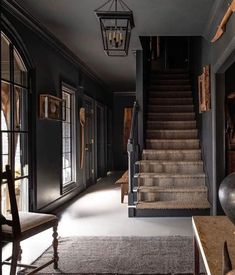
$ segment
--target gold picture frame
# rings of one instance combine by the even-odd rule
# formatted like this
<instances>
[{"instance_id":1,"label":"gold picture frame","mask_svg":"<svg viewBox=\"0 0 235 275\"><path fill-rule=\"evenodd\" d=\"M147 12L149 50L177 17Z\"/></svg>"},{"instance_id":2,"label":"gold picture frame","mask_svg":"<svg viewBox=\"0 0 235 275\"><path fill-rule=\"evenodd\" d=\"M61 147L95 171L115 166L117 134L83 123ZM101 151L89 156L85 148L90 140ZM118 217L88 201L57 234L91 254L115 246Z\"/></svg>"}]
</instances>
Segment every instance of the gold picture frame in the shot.
<instances>
[{"instance_id":1,"label":"gold picture frame","mask_svg":"<svg viewBox=\"0 0 235 275\"><path fill-rule=\"evenodd\" d=\"M39 118L42 119L51 120L55 120L60 121L65 120L65 111L63 111L65 107L65 105L64 107L65 102L64 100L58 97L53 96L49 94L42 94L40 95L39 104Z\"/></svg>"},{"instance_id":2,"label":"gold picture frame","mask_svg":"<svg viewBox=\"0 0 235 275\"><path fill-rule=\"evenodd\" d=\"M207 65L203 67L203 72L198 78L198 85L199 109L199 113L201 113L209 111L211 108L211 98L210 79L210 65Z\"/></svg>"}]
</instances>

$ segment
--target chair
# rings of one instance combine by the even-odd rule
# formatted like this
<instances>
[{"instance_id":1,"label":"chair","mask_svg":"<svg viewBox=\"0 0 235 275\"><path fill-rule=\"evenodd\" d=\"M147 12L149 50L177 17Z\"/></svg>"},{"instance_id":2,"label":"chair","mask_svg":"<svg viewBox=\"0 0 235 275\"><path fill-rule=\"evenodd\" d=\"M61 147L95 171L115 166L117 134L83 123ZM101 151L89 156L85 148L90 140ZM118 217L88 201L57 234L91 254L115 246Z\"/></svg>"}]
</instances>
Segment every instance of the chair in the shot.
<instances>
[{"instance_id":1,"label":"chair","mask_svg":"<svg viewBox=\"0 0 235 275\"><path fill-rule=\"evenodd\" d=\"M8 186L9 195L11 210L11 215L5 217L1 214L0 220L2 228L1 241L5 242L12 242L12 256L6 260L2 262L2 265L6 264L11 265L10 275L15 275L17 266L24 268L33 269L27 274L33 274L53 263L54 263L54 269L58 269L58 251L57 253L58 244L57 233L58 219L55 215L34 213L26 212L18 212L17 204L16 199L14 182L12 173L8 164L6 167L6 171L2 173L2 179L5 180ZM38 267L34 265L26 265L17 262L21 260L21 255L22 251L19 242L50 228L53 228L53 247L54 251L53 258L49 261L42 265ZM4 182L2 180L2 185Z\"/></svg>"}]
</instances>

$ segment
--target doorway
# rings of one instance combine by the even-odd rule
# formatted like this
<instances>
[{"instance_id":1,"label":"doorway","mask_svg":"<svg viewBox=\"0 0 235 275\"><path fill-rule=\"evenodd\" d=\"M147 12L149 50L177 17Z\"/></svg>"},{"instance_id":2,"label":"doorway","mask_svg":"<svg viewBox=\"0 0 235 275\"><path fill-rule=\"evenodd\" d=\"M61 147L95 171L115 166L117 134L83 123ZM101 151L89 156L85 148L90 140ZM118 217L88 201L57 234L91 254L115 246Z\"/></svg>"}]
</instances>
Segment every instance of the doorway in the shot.
<instances>
[{"instance_id":1,"label":"doorway","mask_svg":"<svg viewBox=\"0 0 235 275\"><path fill-rule=\"evenodd\" d=\"M86 186L88 186L94 183L95 179L95 171L94 167L95 167L94 140L94 100L88 96L84 96L84 100L83 105L85 109L85 115L84 134L85 154L84 159L85 179Z\"/></svg>"},{"instance_id":2,"label":"doorway","mask_svg":"<svg viewBox=\"0 0 235 275\"><path fill-rule=\"evenodd\" d=\"M190 45L190 38L188 37L166 37L160 36L162 37L152 37L151 40L151 57L153 65L158 69L188 69L189 67Z\"/></svg>"},{"instance_id":3,"label":"doorway","mask_svg":"<svg viewBox=\"0 0 235 275\"><path fill-rule=\"evenodd\" d=\"M97 144L96 151L97 159L96 157L97 165L96 164L97 169L97 178L105 177L106 175L106 157L107 131L107 126L105 112L105 106L99 103L96 103L96 146Z\"/></svg>"}]
</instances>

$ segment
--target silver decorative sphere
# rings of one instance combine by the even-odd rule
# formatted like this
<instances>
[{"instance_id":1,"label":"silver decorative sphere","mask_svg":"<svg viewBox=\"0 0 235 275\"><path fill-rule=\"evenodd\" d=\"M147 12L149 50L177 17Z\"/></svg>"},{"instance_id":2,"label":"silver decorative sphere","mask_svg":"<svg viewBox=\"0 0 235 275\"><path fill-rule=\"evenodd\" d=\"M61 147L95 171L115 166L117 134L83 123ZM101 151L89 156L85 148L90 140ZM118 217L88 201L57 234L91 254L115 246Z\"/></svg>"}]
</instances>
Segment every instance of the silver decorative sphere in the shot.
<instances>
[{"instance_id":1,"label":"silver decorative sphere","mask_svg":"<svg viewBox=\"0 0 235 275\"><path fill-rule=\"evenodd\" d=\"M233 173L224 178L219 188L219 197L221 205L224 211L227 216L232 222L235 226L235 173Z\"/></svg>"}]
</instances>

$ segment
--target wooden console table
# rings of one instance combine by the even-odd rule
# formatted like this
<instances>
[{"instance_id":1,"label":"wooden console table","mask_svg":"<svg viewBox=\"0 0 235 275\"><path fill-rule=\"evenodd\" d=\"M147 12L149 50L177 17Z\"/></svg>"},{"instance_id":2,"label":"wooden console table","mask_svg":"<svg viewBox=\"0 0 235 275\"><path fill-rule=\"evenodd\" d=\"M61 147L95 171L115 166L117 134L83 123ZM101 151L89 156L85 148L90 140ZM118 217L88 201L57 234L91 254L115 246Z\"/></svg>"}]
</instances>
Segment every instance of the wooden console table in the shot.
<instances>
[{"instance_id":1,"label":"wooden console table","mask_svg":"<svg viewBox=\"0 0 235 275\"><path fill-rule=\"evenodd\" d=\"M116 181L116 184L120 184L121 186L121 203L125 202L124 201L124 196L127 195L128 195L128 171L126 171L119 180Z\"/></svg>"},{"instance_id":2,"label":"wooden console table","mask_svg":"<svg viewBox=\"0 0 235 275\"><path fill-rule=\"evenodd\" d=\"M200 274L199 258L199 254L201 254L202 258L206 271L208 275L220 275L222 271L222 254L224 242L226 239L228 246L229 252L233 266L235 265L235 227L229 220L226 216L196 216L192 218L192 222L194 235L194 274L196 275Z\"/></svg>"}]
</instances>

